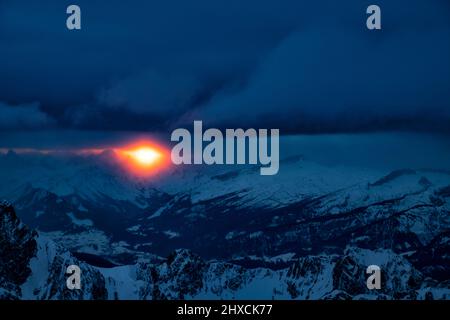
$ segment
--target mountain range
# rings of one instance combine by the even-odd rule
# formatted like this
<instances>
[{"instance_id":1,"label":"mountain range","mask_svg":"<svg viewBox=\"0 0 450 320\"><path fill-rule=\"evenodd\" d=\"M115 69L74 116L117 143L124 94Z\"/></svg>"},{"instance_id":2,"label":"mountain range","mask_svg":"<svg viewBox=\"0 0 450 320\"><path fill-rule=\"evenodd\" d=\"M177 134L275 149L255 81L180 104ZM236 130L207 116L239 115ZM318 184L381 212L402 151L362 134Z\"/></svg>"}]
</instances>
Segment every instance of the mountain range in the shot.
<instances>
[{"instance_id":1,"label":"mountain range","mask_svg":"<svg viewBox=\"0 0 450 320\"><path fill-rule=\"evenodd\" d=\"M424 169L403 169L387 172L351 167L325 166L297 156L282 159L280 174L272 177L260 176L258 167L244 166L202 167L185 170L174 170L166 176L147 181L131 178L118 173L113 163L106 163L107 153L94 158L27 156L10 153L0 157L0 197L9 200L1 205L0 250L0 295L4 298L31 299L416 299L448 299L450 295L449 231L450 219L450 171ZM65 268L73 263L82 269L82 290L71 291L65 287ZM373 264L381 266L383 285L381 290L369 290L366 286L366 268Z\"/></svg>"}]
</instances>

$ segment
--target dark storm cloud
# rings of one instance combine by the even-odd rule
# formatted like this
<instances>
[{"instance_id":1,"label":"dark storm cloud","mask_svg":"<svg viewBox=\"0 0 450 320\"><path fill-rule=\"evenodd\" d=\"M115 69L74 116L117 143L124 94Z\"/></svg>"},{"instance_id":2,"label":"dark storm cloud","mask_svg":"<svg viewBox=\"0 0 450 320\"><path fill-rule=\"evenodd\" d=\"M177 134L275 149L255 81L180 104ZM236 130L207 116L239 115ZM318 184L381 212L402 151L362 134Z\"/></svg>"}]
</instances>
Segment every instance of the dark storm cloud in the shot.
<instances>
[{"instance_id":1,"label":"dark storm cloud","mask_svg":"<svg viewBox=\"0 0 450 320\"><path fill-rule=\"evenodd\" d=\"M5 130L18 128L29 129L37 129L49 127L53 124L53 120L46 114L39 109L39 105L35 103L26 105L21 105L13 106L5 104L0 102L0 131Z\"/></svg>"},{"instance_id":2,"label":"dark storm cloud","mask_svg":"<svg viewBox=\"0 0 450 320\"><path fill-rule=\"evenodd\" d=\"M54 119L58 127L88 130L131 130L162 131L194 118L210 120L210 124L236 126L273 126L292 132L365 131L391 129L444 130L449 119L450 49L450 5L447 0L377 1L383 11L383 31L373 34L365 29L365 10L371 2L356 0L339 2L330 0L314 1L199 0L195 1L41 1L7 0L0 3L0 99L10 105L40 104L33 111L22 109L24 114L38 113L42 118L34 128L49 125L44 119ZM65 8L74 2L82 8L82 31L70 32L65 27Z\"/></svg>"},{"instance_id":3,"label":"dark storm cloud","mask_svg":"<svg viewBox=\"0 0 450 320\"><path fill-rule=\"evenodd\" d=\"M450 131L450 43L449 3L441 1L383 4L383 31L376 33L362 29L363 21L348 21L338 13L327 21L320 19L320 23L312 24L293 33L272 50L251 76L247 86L235 94L216 95L208 105L192 117L207 118L211 125L281 127L286 132L326 132L410 129L415 130Z\"/></svg>"},{"instance_id":4,"label":"dark storm cloud","mask_svg":"<svg viewBox=\"0 0 450 320\"><path fill-rule=\"evenodd\" d=\"M280 126L287 131L321 132L348 131L361 131L387 129L448 130L450 121L450 47L442 31L422 32L404 32L400 38L391 37L379 42L371 42L362 35L350 34L344 39L336 37L335 30L316 30L295 33L273 51L254 74L245 88L235 94L217 95L196 117L209 119L212 125L267 126L276 127Z\"/></svg>"}]
</instances>

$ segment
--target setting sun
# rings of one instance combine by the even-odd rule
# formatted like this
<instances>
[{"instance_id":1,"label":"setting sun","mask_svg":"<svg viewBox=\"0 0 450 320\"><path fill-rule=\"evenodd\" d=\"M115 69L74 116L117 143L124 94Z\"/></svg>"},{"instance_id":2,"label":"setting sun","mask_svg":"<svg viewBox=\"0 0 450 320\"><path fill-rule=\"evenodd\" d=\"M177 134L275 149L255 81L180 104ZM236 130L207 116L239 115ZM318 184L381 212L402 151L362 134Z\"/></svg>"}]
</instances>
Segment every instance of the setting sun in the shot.
<instances>
[{"instance_id":1,"label":"setting sun","mask_svg":"<svg viewBox=\"0 0 450 320\"><path fill-rule=\"evenodd\" d=\"M146 147L142 147L132 151L128 151L127 153L139 163L145 166L150 166L154 164L154 163L163 155L154 149Z\"/></svg>"},{"instance_id":2,"label":"setting sun","mask_svg":"<svg viewBox=\"0 0 450 320\"><path fill-rule=\"evenodd\" d=\"M168 160L169 158L168 152L164 147L148 141L141 141L143 142L138 142L119 149L115 149L115 151L125 168L134 175L139 176L151 176L161 172L169 166Z\"/></svg>"}]
</instances>

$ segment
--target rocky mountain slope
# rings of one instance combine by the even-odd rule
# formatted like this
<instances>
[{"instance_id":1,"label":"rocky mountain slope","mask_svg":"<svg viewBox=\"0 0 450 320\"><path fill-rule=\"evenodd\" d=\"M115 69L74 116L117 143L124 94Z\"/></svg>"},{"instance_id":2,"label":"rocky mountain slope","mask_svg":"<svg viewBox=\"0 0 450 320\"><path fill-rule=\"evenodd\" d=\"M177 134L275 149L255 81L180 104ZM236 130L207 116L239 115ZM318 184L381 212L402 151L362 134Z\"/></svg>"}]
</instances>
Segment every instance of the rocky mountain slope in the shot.
<instances>
[{"instance_id":1,"label":"rocky mountain slope","mask_svg":"<svg viewBox=\"0 0 450 320\"><path fill-rule=\"evenodd\" d=\"M87 299L105 299L107 295L104 278L98 270L74 258L69 252L48 239L39 235L36 231L30 229L18 219L12 206L6 202L1 202L0 207L0 299L39 299L47 300L51 299L64 300ZM77 291L68 290L66 286L66 267L76 264L83 270L82 283L83 290Z\"/></svg>"}]
</instances>

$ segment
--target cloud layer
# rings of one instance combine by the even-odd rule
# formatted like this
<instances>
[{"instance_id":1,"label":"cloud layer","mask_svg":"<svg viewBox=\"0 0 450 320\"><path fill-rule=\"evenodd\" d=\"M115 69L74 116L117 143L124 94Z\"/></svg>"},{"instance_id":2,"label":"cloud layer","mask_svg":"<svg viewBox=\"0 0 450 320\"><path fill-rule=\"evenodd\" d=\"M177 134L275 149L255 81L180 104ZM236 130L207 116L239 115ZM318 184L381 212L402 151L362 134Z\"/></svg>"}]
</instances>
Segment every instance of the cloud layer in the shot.
<instances>
[{"instance_id":1,"label":"cloud layer","mask_svg":"<svg viewBox=\"0 0 450 320\"><path fill-rule=\"evenodd\" d=\"M17 128L26 129L39 129L51 127L53 125L53 121L47 114L43 112L39 109L39 105L36 103L24 105L11 106L0 102L0 130L17 129Z\"/></svg>"},{"instance_id":2,"label":"cloud layer","mask_svg":"<svg viewBox=\"0 0 450 320\"><path fill-rule=\"evenodd\" d=\"M80 130L131 130L164 132L197 118L215 126L276 127L285 132L342 132L396 130L448 131L450 118L450 4L447 0L377 1L382 10L382 31L370 32L365 28L367 1L353 0L339 2L330 0L310 1L287 0L275 1L239 0L217 1L200 0L193 2L173 0L130 3L116 0L105 2L82 0L76 1L82 10L82 31L70 32L65 27L65 3L60 1L4 0L0 4L0 97L5 103L0 106L0 126L4 129L30 129L56 127Z\"/></svg>"}]
</instances>

